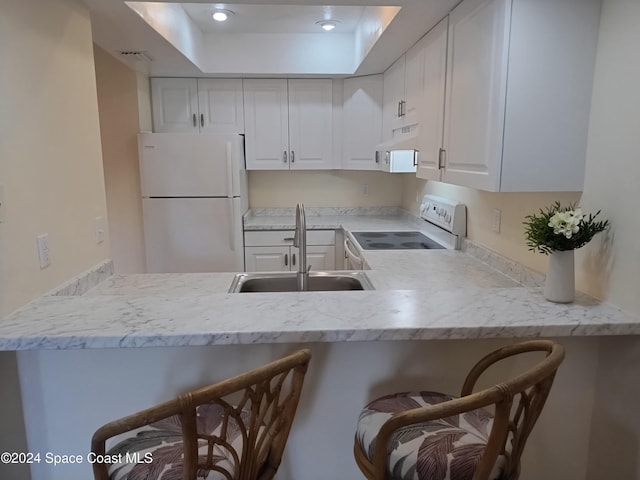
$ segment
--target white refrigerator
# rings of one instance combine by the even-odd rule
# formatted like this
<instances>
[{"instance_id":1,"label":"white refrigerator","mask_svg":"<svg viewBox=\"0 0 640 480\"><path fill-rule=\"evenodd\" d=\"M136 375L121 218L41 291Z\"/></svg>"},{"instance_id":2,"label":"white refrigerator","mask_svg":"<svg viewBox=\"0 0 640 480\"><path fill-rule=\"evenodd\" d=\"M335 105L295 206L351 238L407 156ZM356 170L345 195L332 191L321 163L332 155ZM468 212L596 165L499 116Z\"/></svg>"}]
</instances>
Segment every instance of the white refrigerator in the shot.
<instances>
[{"instance_id":1,"label":"white refrigerator","mask_svg":"<svg viewBox=\"0 0 640 480\"><path fill-rule=\"evenodd\" d=\"M248 208L247 183L244 156L244 137L240 135L224 135L193 133L140 133L139 138L141 184L147 273L233 272L244 271L242 217Z\"/></svg>"}]
</instances>

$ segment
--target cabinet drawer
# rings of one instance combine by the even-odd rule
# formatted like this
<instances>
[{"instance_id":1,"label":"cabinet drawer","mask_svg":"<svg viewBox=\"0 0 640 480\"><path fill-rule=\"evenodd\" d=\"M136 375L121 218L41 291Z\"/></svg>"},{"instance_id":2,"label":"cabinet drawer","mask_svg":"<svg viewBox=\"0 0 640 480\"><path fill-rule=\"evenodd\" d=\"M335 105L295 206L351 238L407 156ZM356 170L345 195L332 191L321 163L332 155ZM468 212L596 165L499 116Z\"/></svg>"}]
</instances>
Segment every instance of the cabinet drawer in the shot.
<instances>
[{"instance_id":1,"label":"cabinet drawer","mask_svg":"<svg viewBox=\"0 0 640 480\"><path fill-rule=\"evenodd\" d=\"M244 235L245 241L245 246L272 246L293 245L294 230L271 230L269 231L245 231ZM307 245L335 245L335 230L307 230Z\"/></svg>"}]
</instances>

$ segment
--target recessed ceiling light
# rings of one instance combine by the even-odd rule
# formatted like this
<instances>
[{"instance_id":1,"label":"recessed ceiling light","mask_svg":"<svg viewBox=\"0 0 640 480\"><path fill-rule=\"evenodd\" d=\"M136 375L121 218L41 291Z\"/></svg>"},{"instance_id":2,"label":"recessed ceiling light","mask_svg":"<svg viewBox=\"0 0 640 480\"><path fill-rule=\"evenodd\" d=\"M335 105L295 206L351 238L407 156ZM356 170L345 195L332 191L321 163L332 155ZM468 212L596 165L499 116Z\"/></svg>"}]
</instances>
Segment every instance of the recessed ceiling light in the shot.
<instances>
[{"instance_id":1,"label":"recessed ceiling light","mask_svg":"<svg viewBox=\"0 0 640 480\"><path fill-rule=\"evenodd\" d=\"M330 31L336 28L336 27L339 22L335 20L324 20L316 22L322 29L326 31Z\"/></svg>"},{"instance_id":2,"label":"recessed ceiling light","mask_svg":"<svg viewBox=\"0 0 640 480\"><path fill-rule=\"evenodd\" d=\"M219 22L222 22L227 20L229 16L235 14L232 11L224 9L216 9L213 13L212 15L213 19Z\"/></svg>"}]
</instances>

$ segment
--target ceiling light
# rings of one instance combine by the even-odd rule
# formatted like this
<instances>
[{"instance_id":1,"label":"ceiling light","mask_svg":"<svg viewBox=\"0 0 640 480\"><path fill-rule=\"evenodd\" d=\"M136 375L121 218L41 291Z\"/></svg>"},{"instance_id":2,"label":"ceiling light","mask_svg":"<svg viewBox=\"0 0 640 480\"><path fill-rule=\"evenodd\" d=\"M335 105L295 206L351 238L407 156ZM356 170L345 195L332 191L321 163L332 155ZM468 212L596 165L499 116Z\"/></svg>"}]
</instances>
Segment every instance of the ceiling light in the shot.
<instances>
[{"instance_id":1,"label":"ceiling light","mask_svg":"<svg viewBox=\"0 0 640 480\"><path fill-rule=\"evenodd\" d=\"M338 22L334 20L324 20L316 22L316 24L320 25L321 28L326 31L330 31L336 28Z\"/></svg>"},{"instance_id":2,"label":"ceiling light","mask_svg":"<svg viewBox=\"0 0 640 480\"><path fill-rule=\"evenodd\" d=\"M227 20L229 16L235 14L232 11L224 9L216 9L213 13L212 15L213 19L219 22L222 22Z\"/></svg>"}]
</instances>

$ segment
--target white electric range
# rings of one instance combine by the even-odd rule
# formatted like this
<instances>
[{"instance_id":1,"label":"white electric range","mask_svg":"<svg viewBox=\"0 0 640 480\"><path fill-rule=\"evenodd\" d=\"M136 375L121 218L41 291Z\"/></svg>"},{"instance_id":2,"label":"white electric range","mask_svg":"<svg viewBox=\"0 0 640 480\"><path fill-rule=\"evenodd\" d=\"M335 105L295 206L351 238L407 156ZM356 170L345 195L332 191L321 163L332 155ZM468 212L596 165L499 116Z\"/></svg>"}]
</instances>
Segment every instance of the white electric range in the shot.
<instances>
[{"instance_id":1,"label":"white electric range","mask_svg":"<svg viewBox=\"0 0 640 480\"><path fill-rule=\"evenodd\" d=\"M352 235L362 250L368 251L375 250L399 250L422 249L432 250L445 249L461 249L462 238L466 236L466 209L465 205L454 200L432 195L424 195L420 210L420 220L416 225L420 230L408 231L351 231Z\"/></svg>"}]
</instances>

